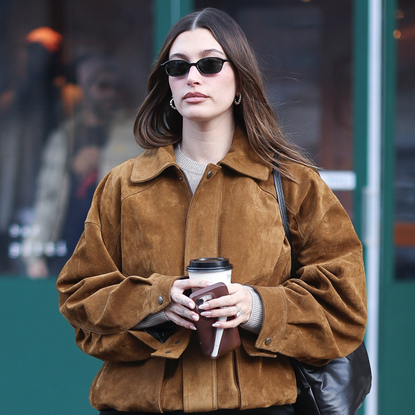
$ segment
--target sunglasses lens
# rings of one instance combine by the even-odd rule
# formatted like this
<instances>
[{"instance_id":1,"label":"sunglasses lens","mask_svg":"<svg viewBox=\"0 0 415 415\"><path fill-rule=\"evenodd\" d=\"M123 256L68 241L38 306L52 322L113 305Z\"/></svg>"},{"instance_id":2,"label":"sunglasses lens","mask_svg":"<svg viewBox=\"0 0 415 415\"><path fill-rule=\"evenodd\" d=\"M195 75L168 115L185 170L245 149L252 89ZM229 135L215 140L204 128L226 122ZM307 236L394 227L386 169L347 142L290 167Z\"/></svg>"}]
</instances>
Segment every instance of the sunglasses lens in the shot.
<instances>
[{"instance_id":1,"label":"sunglasses lens","mask_svg":"<svg viewBox=\"0 0 415 415\"><path fill-rule=\"evenodd\" d=\"M186 61L182 60L171 60L164 63L166 72L169 76L178 77L186 75L189 71L191 66L196 66L201 73L205 75L209 75L218 73L222 70L223 64L227 61L219 58L211 57L209 58L204 58L200 60L196 63L190 63Z\"/></svg>"},{"instance_id":2,"label":"sunglasses lens","mask_svg":"<svg viewBox=\"0 0 415 415\"><path fill-rule=\"evenodd\" d=\"M175 77L184 75L188 72L189 68L189 63L185 61L181 60L171 60L173 61L169 61L166 65L166 71L170 77L171 76Z\"/></svg>"},{"instance_id":3,"label":"sunglasses lens","mask_svg":"<svg viewBox=\"0 0 415 415\"><path fill-rule=\"evenodd\" d=\"M224 62L220 59L218 58L204 58L199 61L197 65L201 73L207 75L219 73L221 70Z\"/></svg>"}]
</instances>

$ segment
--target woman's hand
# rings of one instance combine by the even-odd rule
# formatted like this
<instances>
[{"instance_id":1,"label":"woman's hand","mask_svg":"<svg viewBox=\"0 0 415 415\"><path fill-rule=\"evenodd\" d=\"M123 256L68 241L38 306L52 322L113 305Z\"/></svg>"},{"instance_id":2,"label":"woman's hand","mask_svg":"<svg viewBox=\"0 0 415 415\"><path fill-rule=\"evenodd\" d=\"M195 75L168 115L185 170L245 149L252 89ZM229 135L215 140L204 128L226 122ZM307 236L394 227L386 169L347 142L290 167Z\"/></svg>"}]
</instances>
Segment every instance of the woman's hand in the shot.
<instances>
[{"instance_id":1,"label":"woman's hand","mask_svg":"<svg viewBox=\"0 0 415 415\"><path fill-rule=\"evenodd\" d=\"M187 290L194 288L205 288L209 283L205 281L196 279L181 279L175 281L173 284L170 292L171 302L165 309L165 314L169 320L180 326L193 330L197 330L192 321L199 321L199 315L193 311L195 308L195 302L182 293Z\"/></svg>"},{"instance_id":2,"label":"woman's hand","mask_svg":"<svg viewBox=\"0 0 415 415\"><path fill-rule=\"evenodd\" d=\"M228 317L235 316L235 318L226 322L218 321L213 324L213 327L219 327L224 329L229 328L236 327L241 324L246 323L249 319L253 308L252 296L248 289L242 285L237 283L228 285L229 295L208 301L198 308L205 310L200 314L207 318Z\"/></svg>"}]
</instances>

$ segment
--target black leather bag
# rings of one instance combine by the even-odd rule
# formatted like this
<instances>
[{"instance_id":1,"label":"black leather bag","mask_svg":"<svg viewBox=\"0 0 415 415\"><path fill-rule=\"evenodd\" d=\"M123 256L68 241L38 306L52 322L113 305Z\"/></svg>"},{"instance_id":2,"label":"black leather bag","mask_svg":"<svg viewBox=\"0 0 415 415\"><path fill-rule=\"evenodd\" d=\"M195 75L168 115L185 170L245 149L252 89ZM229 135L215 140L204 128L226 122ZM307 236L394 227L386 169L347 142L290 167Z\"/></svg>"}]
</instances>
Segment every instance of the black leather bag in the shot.
<instances>
[{"instance_id":1,"label":"black leather bag","mask_svg":"<svg viewBox=\"0 0 415 415\"><path fill-rule=\"evenodd\" d=\"M291 360L296 375L298 394L297 400L294 405L295 413L301 415L354 415L362 405L371 388L372 378L370 364L364 342L356 350L346 357L335 359L323 366L317 367L306 364L292 358ZM283 224L288 241L292 246L291 237L280 173L274 169L274 181ZM295 274L293 268L291 276Z\"/></svg>"}]
</instances>

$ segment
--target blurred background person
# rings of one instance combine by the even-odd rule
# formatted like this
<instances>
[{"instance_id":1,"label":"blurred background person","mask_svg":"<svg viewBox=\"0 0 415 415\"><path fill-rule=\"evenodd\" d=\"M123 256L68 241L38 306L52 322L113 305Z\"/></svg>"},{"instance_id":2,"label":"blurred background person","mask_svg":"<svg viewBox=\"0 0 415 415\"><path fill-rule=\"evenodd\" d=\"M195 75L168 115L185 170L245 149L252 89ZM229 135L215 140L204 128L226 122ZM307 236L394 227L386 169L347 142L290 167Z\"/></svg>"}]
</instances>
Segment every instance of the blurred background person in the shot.
<instances>
[{"instance_id":1,"label":"blurred background person","mask_svg":"<svg viewBox=\"0 0 415 415\"><path fill-rule=\"evenodd\" d=\"M2 253L0 269L6 272L9 264L6 255L8 242L8 229L13 222L23 226L30 222L35 190L35 179L39 169L42 150L48 136L64 120L64 109L62 89L64 82L62 58L62 49L63 39L60 34L48 27L40 27L27 34L25 47L26 61L25 73L24 77L16 87L5 91L0 96L0 213L0 249Z\"/></svg>"},{"instance_id":2,"label":"blurred background person","mask_svg":"<svg viewBox=\"0 0 415 415\"><path fill-rule=\"evenodd\" d=\"M79 113L51 135L42 158L42 166L38 177L34 219L30 233L23 243L23 259L27 267L27 274L33 278L40 278L58 274L60 270L72 253L83 230L85 220L97 183L109 170L129 158L137 156L140 152L134 139L132 131L134 117L127 112L123 106L122 84L118 69L114 61L108 57L96 55L83 58L79 62L76 70L77 80L84 93L83 105Z\"/></svg>"}]
</instances>

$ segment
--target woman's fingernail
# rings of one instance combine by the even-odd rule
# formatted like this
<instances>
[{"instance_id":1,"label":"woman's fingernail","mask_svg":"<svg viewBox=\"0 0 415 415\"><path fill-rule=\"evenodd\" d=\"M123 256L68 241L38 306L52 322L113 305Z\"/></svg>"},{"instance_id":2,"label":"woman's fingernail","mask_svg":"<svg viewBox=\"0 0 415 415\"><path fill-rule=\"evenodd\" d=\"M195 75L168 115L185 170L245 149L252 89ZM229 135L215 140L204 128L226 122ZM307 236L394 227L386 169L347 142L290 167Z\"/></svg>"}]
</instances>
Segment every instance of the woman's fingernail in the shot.
<instances>
[{"instance_id":1,"label":"woman's fingernail","mask_svg":"<svg viewBox=\"0 0 415 415\"><path fill-rule=\"evenodd\" d=\"M197 330L195 326L193 324L192 326L191 324L190 329L196 331Z\"/></svg>"},{"instance_id":2,"label":"woman's fingernail","mask_svg":"<svg viewBox=\"0 0 415 415\"><path fill-rule=\"evenodd\" d=\"M198 321L199 320L199 316L197 314L193 314L192 317L193 320Z\"/></svg>"},{"instance_id":3,"label":"woman's fingernail","mask_svg":"<svg viewBox=\"0 0 415 415\"><path fill-rule=\"evenodd\" d=\"M212 313L209 311L203 311L205 312L201 312L200 314L205 317L211 317Z\"/></svg>"},{"instance_id":4,"label":"woman's fingernail","mask_svg":"<svg viewBox=\"0 0 415 415\"><path fill-rule=\"evenodd\" d=\"M212 324L212 328L213 327L217 328L220 327L220 323L218 322L214 322L216 323Z\"/></svg>"}]
</instances>

